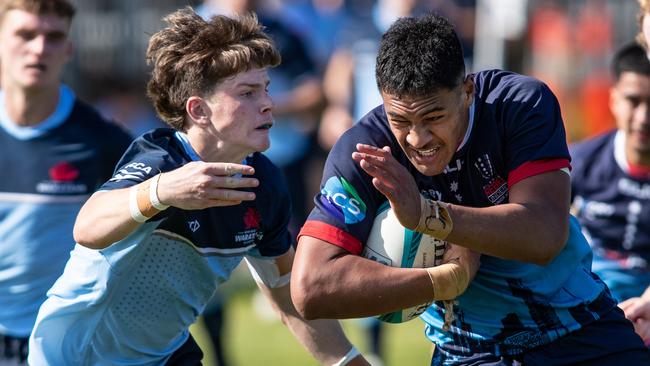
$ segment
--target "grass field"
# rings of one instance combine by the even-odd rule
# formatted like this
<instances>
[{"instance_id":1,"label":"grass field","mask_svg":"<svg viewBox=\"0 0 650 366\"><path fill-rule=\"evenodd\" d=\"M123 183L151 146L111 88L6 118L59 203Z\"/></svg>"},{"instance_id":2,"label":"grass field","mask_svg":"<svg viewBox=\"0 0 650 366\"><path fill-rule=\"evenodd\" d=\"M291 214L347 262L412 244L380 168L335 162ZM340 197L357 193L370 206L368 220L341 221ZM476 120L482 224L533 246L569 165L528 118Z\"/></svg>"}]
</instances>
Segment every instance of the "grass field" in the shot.
<instances>
[{"instance_id":1,"label":"grass field","mask_svg":"<svg viewBox=\"0 0 650 366\"><path fill-rule=\"evenodd\" d=\"M253 310L253 286L249 279L241 279L233 281L237 290L227 289L228 300L226 304L226 321L224 335L227 356L232 366L319 365L307 352L303 350L289 332L279 321L259 314L265 313ZM403 324L386 324L384 344L386 360L385 366L412 365L429 365L431 345L423 336L423 323L417 319ZM212 366L213 357L207 334L201 320L190 329L205 354L204 366ZM362 352L366 351L364 334L360 330L356 322L347 320L342 323L349 338Z\"/></svg>"}]
</instances>

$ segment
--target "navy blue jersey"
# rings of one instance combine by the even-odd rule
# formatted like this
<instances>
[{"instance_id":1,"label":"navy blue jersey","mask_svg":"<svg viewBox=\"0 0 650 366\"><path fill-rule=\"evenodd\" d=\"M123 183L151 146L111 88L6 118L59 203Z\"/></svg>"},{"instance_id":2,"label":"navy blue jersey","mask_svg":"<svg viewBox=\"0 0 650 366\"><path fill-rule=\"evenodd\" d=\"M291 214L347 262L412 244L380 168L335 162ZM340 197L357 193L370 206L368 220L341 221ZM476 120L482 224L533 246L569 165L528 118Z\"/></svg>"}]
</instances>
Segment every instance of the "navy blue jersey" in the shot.
<instances>
[{"instance_id":1,"label":"navy blue jersey","mask_svg":"<svg viewBox=\"0 0 650 366\"><path fill-rule=\"evenodd\" d=\"M650 174L639 175L632 172L625 156L625 133L613 131L571 146L571 152L575 162L572 174L572 199L574 212L582 224L585 235L594 249L594 270L608 285L618 300L641 295L650 284Z\"/></svg>"},{"instance_id":2,"label":"navy blue jersey","mask_svg":"<svg viewBox=\"0 0 650 366\"><path fill-rule=\"evenodd\" d=\"M390 147L394 157L410 171L423 195L432 199L473 207L485 207L507 203L509 188L525 178L546 172L568 168L570 159L558 103L551 91L538 80L508 72L493 70L481 72L473 76L476 84L474 103L470 108L469 127L461 145L443 173L432 177L424 176L411 164L391 132L382 106L377 107L345 133L330 152L325 168L320 192L315 198L315 207L301 233L342 247L355 254L361 254L377 210L387 199L372 186L371 177L350 158L356 143ZM440 303L432 306L423 317L432 329L428 334L440 349L461 349L470 345L473 351L482 350L505 354L517 354L535 346L547 343L596 319L615 305L604 291L604 285L590 273L591 251L576 221L572 220L569 225L570 235L562 252L547 267L483 255L478 273L466 292L458 298L455 321L449 333L442 330L444 308Z\"/></svg>"},{"instance_id":3,"label":"navy blue jersey","mask_svg":"<svg viewBox=\"0 0 650 366\"><path fill-rule=\"evenodd\" d=\"M202 312L220 284L226 280L245 256L255 259L273 258L288 252L291 238L287 229L290 203L287 190L278 169L261 153L253 153L243 163L255 168L255 176L261 185L249 189L256 193L256 199L233 206L207 208L202 210L186 210L170 207L147 221L125 238L101 250L93 250L76 244L63 274L49 292L48 297L40 310L30 343L29 364L77 365L90 364L130 365L135 364L165 364L171 354L185 343L189 336L189 327ZM111 179L102 186L102 190L126 188L147 180L159 173L173 170L199 158L183 134L169 129L157 129L136 139L124 155Z\"/></svg>"},{"instance_id":4,"label":"navy blue jersey","mask_svg":"<svg viewBox=\"0 0 650 366\"><path fill-rule=\"evenodd\" d=\"M256 193L256 201L245 201L236 206L215 207L203 210L188 211L172 207L158 214L152 220L160 220L159 229L166 230L184 237L206 253L232 255L240 255L254 249L262 256L274 257L283 254L287 251L290 237L286 227L289 217L290 203L286 186L278 169L262 154L256 153L247 157L245 163L255 168L255 176L263 184L250 190ZM182 143L179 134L170 129L157 129L136 140L121 159L113 177L99 189L108 190L128 187L148 179L159 173L176 169L198 158L188 145Z\"/></svg>"},{"instance_id":5,"label":"navy blue jersey","mask_svg":"<svg viewBox=\"0 0 650 366\"><path fill-rule=\"evenodd\" d=\"M27 338L31 331L40 305L45 299L46 292L61 274L74 244L72 233L74 221L81 206L91 194L104 182L111 177L114 167L131 140L130 136L114 124L107 122L93 109L76 98L70 89L62 85L60 89L60 99L54 113L37 126L27 127L17 126L7 115L4 106L0 106L0 144L3 152L0 156L0 169L3 177L0 181L0 333Z\"/></svg>"}]
</instances>

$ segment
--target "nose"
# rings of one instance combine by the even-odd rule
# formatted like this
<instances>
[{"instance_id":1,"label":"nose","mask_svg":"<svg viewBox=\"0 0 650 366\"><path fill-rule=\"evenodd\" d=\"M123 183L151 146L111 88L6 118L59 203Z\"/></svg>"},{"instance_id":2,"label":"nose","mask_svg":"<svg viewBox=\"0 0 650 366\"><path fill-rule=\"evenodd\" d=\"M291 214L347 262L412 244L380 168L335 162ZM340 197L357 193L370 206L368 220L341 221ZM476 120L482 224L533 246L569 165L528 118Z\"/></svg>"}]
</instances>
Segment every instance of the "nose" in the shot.
<instances>
[{"instance_id":1,"label":"nose","mask_svg":"<svg viewBox=\"0 0 650 366\"><path fill-rule=\"evenodd\" d=\"M406 140L408 144L415 148L422 148L426 146L432 139L431 132L427 129L417 124L412 126L409 131L406 137Z\"/></svg>"},{"instance_id":2,"label":"nose","mask_svg":"<svg viewBox=\"0 0 650 366\"><path fill-rule=\"evenodd\" d=\"M636 109L634 115L634 122L638 125L643 126L647 126L650 122L650 104L647 102L643 102L645 103L640 103Z\"/></svg>"},{"instance_id":3,"label":"nose","mask_svg":"<svg viewBox=\"0 0 650 366\"><path fill-rule=\"evenodd\" d=\"M35 37L30 41L29 46L30 51L36 54L41 54L45 53L47 47L47 43L46 38L44 35L40 35Z\"/></svg>"},{"instance_id":4,"label":"nose","mask_svg":"<svg viewBox=\"0 0 650 366\"><path fill-rule=\"evenodd\" d=\"M273 109L275 105L271 97L268 92L265 92L264 96L262 98L261 106L260 111L262 114L271 112Z\"/></svg>"}]
</instances>

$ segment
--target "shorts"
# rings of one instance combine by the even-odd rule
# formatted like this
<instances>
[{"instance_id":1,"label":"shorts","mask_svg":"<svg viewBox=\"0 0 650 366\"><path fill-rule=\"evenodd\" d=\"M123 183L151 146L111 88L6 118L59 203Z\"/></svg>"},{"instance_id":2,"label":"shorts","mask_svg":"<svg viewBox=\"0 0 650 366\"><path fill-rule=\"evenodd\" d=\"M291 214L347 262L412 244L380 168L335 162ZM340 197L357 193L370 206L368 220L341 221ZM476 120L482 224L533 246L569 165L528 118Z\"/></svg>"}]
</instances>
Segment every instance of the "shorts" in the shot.
<instances>
[{"instance_id":1,"label":"shorts","mask_svg":"<svg viewBox=\"0 0 650 366\"><path fill-rule=\"evenodd\" d=\"M444 365L507 366L558 366L562 365L589 366L650 365L650 351L644 345L640 337L635 333L632 323L624 317L621 308L615 307L600 319L593 322L580 329L543 346L532 349L523 354L515 356L498 356L488 353L477 353L460 357L459 356L447 357L436 347L431 362L432 366Z\"/></svg>"}]
</instances>

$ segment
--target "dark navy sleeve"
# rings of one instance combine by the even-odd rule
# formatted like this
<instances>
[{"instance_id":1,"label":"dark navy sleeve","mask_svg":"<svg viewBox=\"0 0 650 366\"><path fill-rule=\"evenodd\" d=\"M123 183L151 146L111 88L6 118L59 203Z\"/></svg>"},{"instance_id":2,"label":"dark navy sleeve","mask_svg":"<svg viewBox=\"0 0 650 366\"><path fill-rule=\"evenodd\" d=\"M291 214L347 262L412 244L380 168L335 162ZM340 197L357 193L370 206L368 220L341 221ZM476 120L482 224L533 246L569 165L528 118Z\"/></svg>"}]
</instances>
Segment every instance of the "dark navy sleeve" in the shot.
<instances>
[{"instance_id":1,"label":"dark navy sleeve","mask_svg":"<svg viewBox=\"0 0 650 366\"><path fill-rule=\"evenodd\" d=\"M394 144L386 134L390 132L376 128L377 116L383 113L383 108L377 108L349 130L339 139L330 152L326 162L321 183L321 189L314 199L315 207L308 218L299 235L311 236L341 247L354 254L360 254L371 229L377 209L387 199L372 186L371 178L351 157L357 143L364 143L381 147L386 145L390 146L393 152L402 150Z\"/></svg>"},{"instance_id":2,"label":"dark navy sleeve","mask_svg":"<svg viewBox=\"0 0 650 366\"><path fill-rule=\"evenodd\" d=\"M508 186L512 186L523 179L537 174L569 167L570 157L568 151L564 126L558 102L555 96L547 86L538 80L520 75L512 74L501 81L502 91L497 90L503 99L501 108L505 142L504 151L506 167L508 171Z\"/></svg>"},{"instance_id":3,"label":"dark navy sleeve","mask_svg":"<svg viewBox=\"0 0 650 366\"><path fill-rule=\"evenodd\" d=\"M112 176L109 180L100 187L100 190L111 190L129 187L149 179L159 173L171 170L179 166L170 163L170 154L166 149L169 139L160 138L155 130L154 132L145 134L132 142L118 163Z\"/></svg>"},{"instance_id":4,"label":"dark navy sleeve","mask_svg":"<svg viewBox=\"0 0 650 366\"><path fill-rule=\"evenodd\" d=\"M264 165L264 177L259 177L261 185L268 185L271 191L264 191L263 196L259 200L260 204L264 206L262 211L270 222L266 226L262 243L258 245L259 255L267 257L273 257L281 255L287 252L291 245L291 235L288 228L291 212L290 196L282 172L276 167L265 157L260 154L256 154L256 158ZM256 163L255 170L261 170Z\"/></svg>"}]
</instances>

